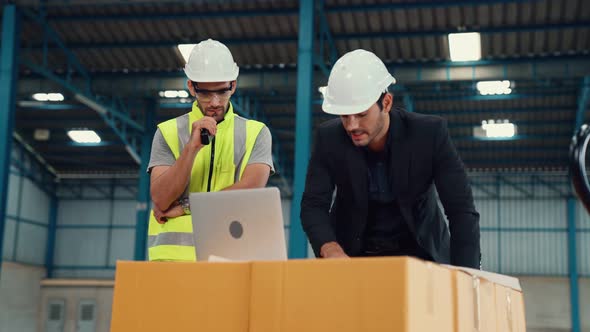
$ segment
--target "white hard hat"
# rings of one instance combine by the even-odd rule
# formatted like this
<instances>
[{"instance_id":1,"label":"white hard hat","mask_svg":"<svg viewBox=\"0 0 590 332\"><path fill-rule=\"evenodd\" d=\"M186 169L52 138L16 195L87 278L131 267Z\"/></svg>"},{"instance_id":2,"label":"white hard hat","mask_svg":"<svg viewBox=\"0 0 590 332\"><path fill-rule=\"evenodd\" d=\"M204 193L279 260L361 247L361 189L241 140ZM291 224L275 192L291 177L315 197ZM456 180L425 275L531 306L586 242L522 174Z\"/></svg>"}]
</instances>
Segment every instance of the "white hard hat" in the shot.
<instances>
[{"instance_id":1,"label":"white hard hat","mask_svg":"<svg viewBox=\"0 0 590 332\"><path fill-rule=\"evenodd\" d=\"M222 43L215 40L209 39L196 44L193 48L184 69L185 73L190 80L196 82L223 82L236 80L239 73L239 69L237 65L234 61L230 50Z\"/></svg>"},{"instance_id":2,"label":"white hard hat","mask_svg":"<svg viewBox=\"0 0 590 332\"><path fill-rule=\"evenodd\" d=\"M318 88L324 98L322 105L323 111L330 114L341 115L347 115L360 113L365 111L371 107L387 89L390 85L396 82L395 78L391 75L384 64L374 53L362 49L358 49L347 53L337 60L330 73L327 86Z\"/></svg>"}]
</instances>

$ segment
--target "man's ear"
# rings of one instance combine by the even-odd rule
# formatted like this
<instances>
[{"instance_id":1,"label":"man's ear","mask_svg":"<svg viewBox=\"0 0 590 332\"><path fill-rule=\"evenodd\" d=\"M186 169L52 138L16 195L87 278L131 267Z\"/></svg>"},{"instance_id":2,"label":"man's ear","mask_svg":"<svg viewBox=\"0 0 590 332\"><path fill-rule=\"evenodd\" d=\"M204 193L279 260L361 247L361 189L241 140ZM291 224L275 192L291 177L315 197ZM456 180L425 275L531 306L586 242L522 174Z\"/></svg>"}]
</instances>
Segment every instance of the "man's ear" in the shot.
<instances>
[{"instance_id":1,"label":"man's ear","mask_svg":"<svg viewBox=\"0 0 590 332\"><path fill-rule=\"evenodd\" d=\"M189 92L192 97L196 97L196 93L194 89L195 87L194 88L193 83L190 79L188 80L187 81L187 86L189 90Z\"/></svg>"},{"instance_id":2,"label":"man's ear","mask_svg":"<svg viewBox=\"0 0 590 332\"><path fill-rule=\"evenodd\" d=\"M393 94L388 92L384 97L382 101L383 110L385 113L389 113L391 111L393 104Z\"/></svg>"},{"instance_id":3,"label":"man's ear","mask_svg":"<svg viewBox=\"0 0 590 332\"><path fill-rule=\"evenodd\" d=\"M237 80L232 81L230 83L232 84L232 88L231 92L232 96L235 92L237 87Z\"/></svg>"}]
</instances>

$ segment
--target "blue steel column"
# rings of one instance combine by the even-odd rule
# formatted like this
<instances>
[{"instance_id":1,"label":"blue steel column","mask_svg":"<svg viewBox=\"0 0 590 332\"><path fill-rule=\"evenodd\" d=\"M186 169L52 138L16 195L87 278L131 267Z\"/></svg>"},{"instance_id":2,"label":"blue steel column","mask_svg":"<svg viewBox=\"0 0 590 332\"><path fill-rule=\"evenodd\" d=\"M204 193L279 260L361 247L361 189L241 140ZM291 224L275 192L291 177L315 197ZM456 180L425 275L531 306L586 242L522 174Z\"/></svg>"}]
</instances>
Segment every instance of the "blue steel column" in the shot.
<instances>
[{"instance_id":1,"label":"blue steel column","mask_svg":"<svg viewBox=\"0 0 590 332\"><path fill-rule=\"evenodd\" d=\"M156 101L152 99L146 101L145 128L142 138L141 149L141 160L139 172L139 179L137 203L136 225L134 260L146 260L147 231L149 215L150 197L150 176L146 171L149 161L153 136L155 129L155 119Z\"/></svg>"},{"instance_id":2,"label":"blue steel column","mask_svg":"<svg viewBox=\"0 0 590 332\"><path fill-rule=\"evenodd\" d=\"M312 107L313 61L314 17L314 0L300 0L299 25L298 58L296 114L296 125L294 167L294 180L289 233L289 258L302 258L307 257L307 240L302 228L300 218L300 204L305 185L305 180L309 157L312 126L311 119Z\"/></svg>"},{"instance_id":3,"label":"blue steel column","mask_svg":"<svg viewBox=\"0 0 590 332\"><path fill-rule=\"evenodd\" d=\"M54 257L55 245L56 231L57 223L58 203L58 199L55 194L51 196L49 216L49 220L47 236L47 243L45 260L46 276L48 278L52 278L53 276Z\"/></svg>"},{"instance_id":4,"label":"blue steel column","mask_svg":"<svg viewBox=\"0 0 590 332\"><path fill-rule=\"evenodd\" d=\"M18 62L17 57L19 45L19 39L20 19L15 5L5 5L3 13L1 47L0 72L0 273L1 269L2 254L4 235L4 228L6 221L6 210L8 190L8 184L11 160L12 137L13 133L15 105L16 87Z\"/></svg>"},{"instance_id":5,"label":"blue steel column","mask_svg":"<svg viewBox=\"0 0 590 332\"><path fill-rule=\"evenodd\" d=\"M577 261L576 229L576 199L570 196L567 200L567 218L568 226L567 224L568 234L568 264L570 287L571 319L572 332L580 332L579 295Z\"/></svg>"}]
</instances>

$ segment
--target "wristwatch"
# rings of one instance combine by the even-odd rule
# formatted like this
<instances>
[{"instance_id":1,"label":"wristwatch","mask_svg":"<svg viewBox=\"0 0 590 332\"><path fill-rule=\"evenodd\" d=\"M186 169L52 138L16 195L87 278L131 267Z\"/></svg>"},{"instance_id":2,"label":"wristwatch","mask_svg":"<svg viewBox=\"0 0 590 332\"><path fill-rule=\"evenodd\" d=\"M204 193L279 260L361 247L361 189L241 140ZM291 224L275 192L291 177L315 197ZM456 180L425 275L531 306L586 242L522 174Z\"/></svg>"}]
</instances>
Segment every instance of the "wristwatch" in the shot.
<instances>
[{"instance_id":1,"label":"wristwatch","mask_svg":"<svg viewBox=\"0 0 590 332\"><path fill-rule=\"evenodd\" d=\"M179 205L182 207L185 214L185 215L189 215L191 214L190 205L188 197L185 197L178 200Z\"/></svg>"}]
</instances>

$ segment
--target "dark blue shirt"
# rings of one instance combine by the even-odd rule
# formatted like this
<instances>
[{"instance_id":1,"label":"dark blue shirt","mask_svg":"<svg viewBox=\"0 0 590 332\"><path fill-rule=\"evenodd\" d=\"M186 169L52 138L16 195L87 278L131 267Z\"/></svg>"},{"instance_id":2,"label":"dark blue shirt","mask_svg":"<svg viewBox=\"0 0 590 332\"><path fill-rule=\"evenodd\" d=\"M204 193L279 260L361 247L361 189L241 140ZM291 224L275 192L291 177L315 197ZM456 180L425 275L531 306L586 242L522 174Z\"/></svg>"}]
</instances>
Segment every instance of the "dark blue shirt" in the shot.
<instances>
[{"instance_id":1,"label":"dark blue shirt","mask_svg":"<svg viewBox=\"0 0 590 332\"><path fill-rule=\"evenodd\" d=\"M422 252L401 215L397 199L393 190L392 177L391 153L396 153L391 148L391 129L388 134L384 151L374 152L365 147L368 175L368 215L364 238L364 249L365 255L385 256L396 255L407 255L423 257Z\"/></svg>"}]
</instances>

